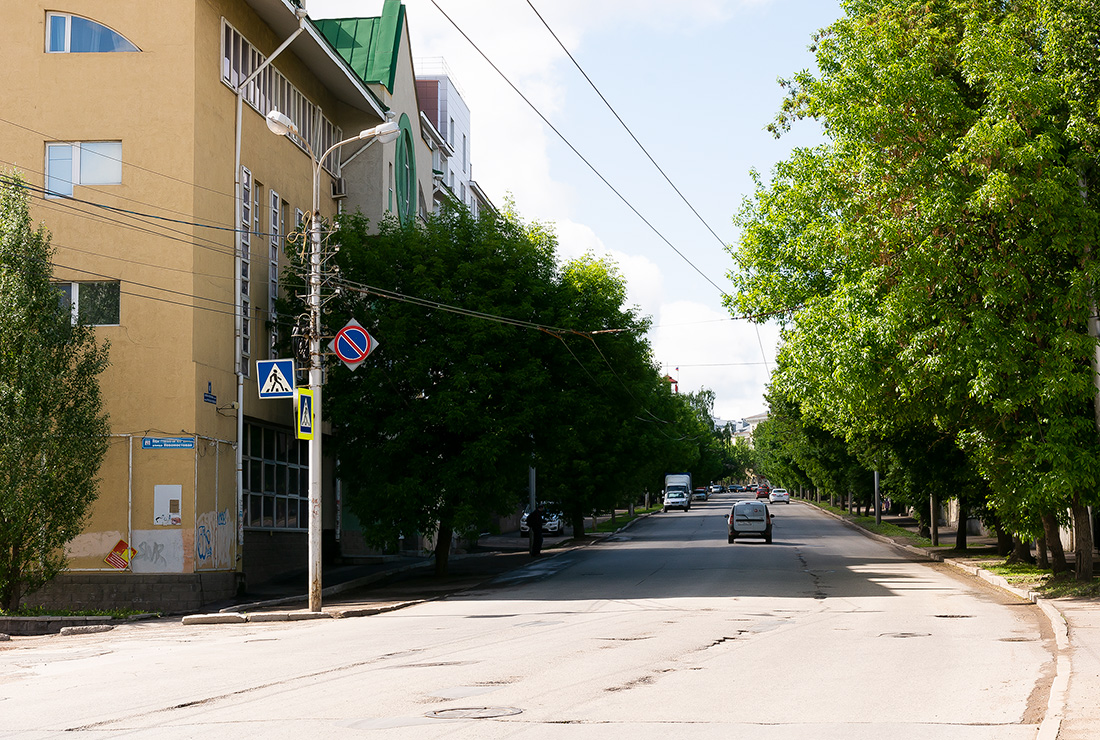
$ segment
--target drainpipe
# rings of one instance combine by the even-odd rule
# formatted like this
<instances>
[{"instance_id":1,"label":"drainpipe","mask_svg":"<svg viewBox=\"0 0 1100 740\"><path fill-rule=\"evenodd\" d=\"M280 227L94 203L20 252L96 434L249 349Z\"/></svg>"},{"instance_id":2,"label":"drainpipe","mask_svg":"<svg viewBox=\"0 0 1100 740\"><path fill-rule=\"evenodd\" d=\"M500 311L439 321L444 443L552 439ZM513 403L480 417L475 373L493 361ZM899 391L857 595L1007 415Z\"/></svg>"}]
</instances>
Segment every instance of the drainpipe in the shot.
<instances>
[{"instance_id":1,"label":"drainpipe","mask_svg":"<svg viewBox=\"0 0 1100 740\"><path fill-rule=\"evenodd\" d=\"M237 420L236 439L236 452L237 530L238 560L241 556L240 549L243 545L243 434L244 428L243 413L245 376L240 364L243 336L243 317L241 311L241 243L238 235L235 247L234 274L235 314L235 349L234 362L237 382L236 391ZM244 91L251 82L304 31L308 17L304 8L299 8L296 12L299 22L298 28L248 77L237 86L234 172L235 192L235 226L240 229L242 213L241 190L241 149Z\"/></svg>"}]
</instances>

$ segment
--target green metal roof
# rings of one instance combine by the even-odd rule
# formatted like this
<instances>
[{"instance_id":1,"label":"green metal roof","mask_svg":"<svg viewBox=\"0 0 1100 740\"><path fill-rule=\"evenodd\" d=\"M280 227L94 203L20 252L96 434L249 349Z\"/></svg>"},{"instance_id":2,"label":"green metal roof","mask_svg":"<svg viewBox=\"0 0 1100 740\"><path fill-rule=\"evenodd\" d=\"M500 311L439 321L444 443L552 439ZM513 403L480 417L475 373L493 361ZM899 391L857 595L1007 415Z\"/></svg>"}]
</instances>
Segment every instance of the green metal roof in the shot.
<instances>
[{"instance_id":1,"label":"green metal roof","mask_svg":"<svg viewBox=\"0 0 1100 740\"><path fill-rule=\"evenodd\" d=\"M367 84L383 84L392 94L394 87L399 50L402 37L405 9L400 0L385 0L381 17L314 20L313 24L360 78Z\"/></svg>"}]
</instances>

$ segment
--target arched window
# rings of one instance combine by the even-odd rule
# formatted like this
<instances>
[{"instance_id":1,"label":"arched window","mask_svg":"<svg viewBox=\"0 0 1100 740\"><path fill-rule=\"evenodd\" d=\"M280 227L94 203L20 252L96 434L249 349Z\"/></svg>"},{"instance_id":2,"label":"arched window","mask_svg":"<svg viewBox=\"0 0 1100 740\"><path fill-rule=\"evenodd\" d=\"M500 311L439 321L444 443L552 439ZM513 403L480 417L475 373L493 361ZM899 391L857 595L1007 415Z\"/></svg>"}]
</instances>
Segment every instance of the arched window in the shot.
<instances>
[{"instance_id":1,"label":"arched window","mask_svg":"<svg viewBox=\"0 0 1100 740\"><path fill-rule=\"evenodd\" d=\"M48 12L47 16L46 51L50 53L124 52L135 52L140 50L135 45L114 30L89 19L66 13Z\"/></svg>"},{"instance_id":2,"label":"arched window","mask_svg":"<svg viewBox=\"0 0 1100 740\"><path fill-rule=\"evenodd\" d=\"M396 188L397 212L400 220L403 224L416 215L417 206L416 197L416 171L415 152L413 146L413 134L410 120L407 114L403 114L399 120L400 134L396 142Z\"/></svg>"}]
</instances>

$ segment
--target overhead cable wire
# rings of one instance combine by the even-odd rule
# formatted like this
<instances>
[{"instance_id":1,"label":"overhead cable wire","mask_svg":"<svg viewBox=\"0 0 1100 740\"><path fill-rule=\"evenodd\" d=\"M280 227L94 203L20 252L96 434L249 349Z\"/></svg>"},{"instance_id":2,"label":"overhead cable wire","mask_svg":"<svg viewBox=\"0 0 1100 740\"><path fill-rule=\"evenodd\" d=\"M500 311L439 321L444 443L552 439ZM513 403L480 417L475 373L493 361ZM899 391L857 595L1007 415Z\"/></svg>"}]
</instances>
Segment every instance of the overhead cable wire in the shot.
<instances>
[{"instance_id":1,"label":"overhead cable wire","mask_svg":"<svg viewBox=\"0 0 1100 740\"><path fill-rule=\"evenodd\" d=\"M451 17L441 8L436 0L430 0L443 16L506 83L584 164L657 236L676 253L705 280L718 290L721 295L727 295L710 277L697 266L665 236L617 189L610 182L519 89Z\"/></svg>"},{"instance_id":2,"label":"overhead cable wire","mask_svg":"<svg viewBox=\"0 0 1100 740\"><path fill-rule=\"evenodd\" d=\"M585 336L599 334L632 332L632 329L614 329L582 330L557 327L519 319L515 319L451 305L428 299L405 295L399 292L342 279L337 284L351 291L366 295L376 295L380 297L475 318L493 321L504 324L547 332Z\"/></svg>"},{"instance_id":3,"label":"overhead cable wire","mask_svg":"<svg viewBox=\"0 0 1100 740\"><path fill-rule=\"evenodd\" d=\"M652 156L600 90L530 0L526 0L529 6L580 73L612 114L670 186L703 225L725 249L726 244L675 184Z\"/></svg>"},{"instance_id":4,"label":"overhead cable wire","mask_svg":"<svg viewBox=\"0 0 1100 740\"><path fill-rule=\"evenodd\" d=\"M551 35L608 109L645 155L665 180L703 225L725 249L726 244L716 232L691 203L656 161L599 89L541 14L530 0L525 1ZM768 365L758 324L756 332L765 366ZM724 298L731 299L728 294L707 278L720 292Z\"/></svg>"}]
</instances>

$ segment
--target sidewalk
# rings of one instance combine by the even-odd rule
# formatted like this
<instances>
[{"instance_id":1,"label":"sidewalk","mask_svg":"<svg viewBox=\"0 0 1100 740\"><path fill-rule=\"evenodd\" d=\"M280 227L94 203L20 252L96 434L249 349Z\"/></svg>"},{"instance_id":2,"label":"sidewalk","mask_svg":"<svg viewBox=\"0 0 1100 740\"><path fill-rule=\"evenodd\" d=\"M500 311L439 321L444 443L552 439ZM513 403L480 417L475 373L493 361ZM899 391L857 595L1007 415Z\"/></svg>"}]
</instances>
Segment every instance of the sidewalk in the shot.
<instances>
[{"instance_id":1,"label":"sidewalk","mask_svg":"<svg viewBox=\"0 0 1100 740\"><path fill-rule=\"evenodd\" d=\"M891 538L868 531L828 510L818 509L862 531L868 536L894 545L918 557L944 562L972 576L977 577L1039 607L1049 622L1055 636L1057 648L1056 669L1045 716L1037 735L1037 740L1091 740L1100 734L1100 634L1100 601L1093 599L1068 598L1048 599L1033 591L1026 591L1010 584L1006 579L982 568L986 560L981 555L996 554L996 537L969 536L966 555L960 557L954 547L955 529L941 527L938 547L914 547L904 538ZM916 534L918 523L910 517L884 516L881 521L895 524Z\"/></svg>"}]
</instances>

